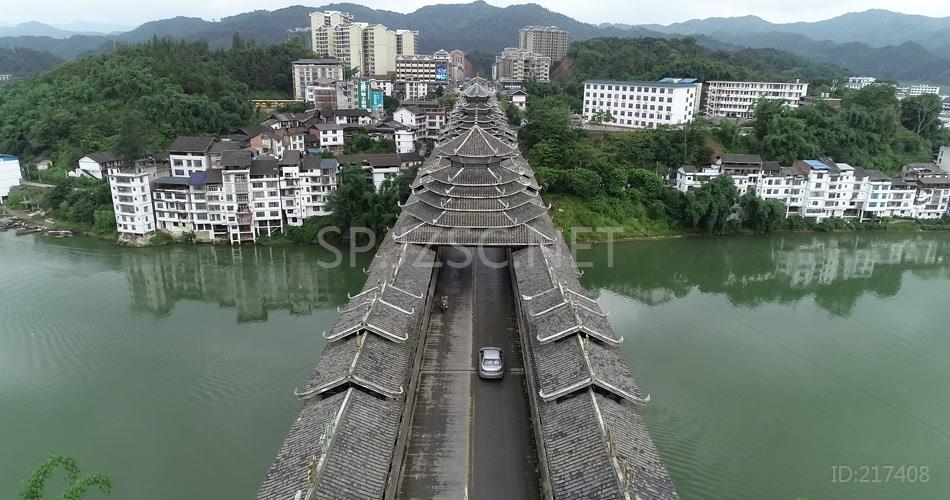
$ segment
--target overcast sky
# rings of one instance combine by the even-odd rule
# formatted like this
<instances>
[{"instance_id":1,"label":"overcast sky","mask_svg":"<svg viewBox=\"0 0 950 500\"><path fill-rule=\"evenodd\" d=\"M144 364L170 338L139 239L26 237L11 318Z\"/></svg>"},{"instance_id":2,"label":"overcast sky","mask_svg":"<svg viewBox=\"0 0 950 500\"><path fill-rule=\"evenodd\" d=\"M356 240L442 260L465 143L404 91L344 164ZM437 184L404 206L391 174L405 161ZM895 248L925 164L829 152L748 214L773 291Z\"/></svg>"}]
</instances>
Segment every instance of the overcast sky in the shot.
<instances>
[{"instance_id":1,"label":"overcast sky","mask_svg":"<svg viewBox=\"0 0 950 500\"><path fill-rule=\"evenodd\" d=\"M773 22L810 21L825 19L848 12L879 8L939 17L950 16L950 1L941 0L797 0L535 0L533 2L582 21L591 23L612 22L633 24L660 23L666 24L696 18L754 14ZM309 2L277 0L164 0L149 2L122 0L48 0L44 1L0 0L1 21L5 24L34 20L53 24L74 21L85 21L136 26L146 21L179 16L186 16L213 19L258 9L273 10L285 6L301 4L319 6L330 2ZM430 3L466 3L471 0L363 0L357 2L371 7L404 12L408 12ZM527 1L488 0L490 4L501 6L522 3Z\"/></svg>"}]
</instances>

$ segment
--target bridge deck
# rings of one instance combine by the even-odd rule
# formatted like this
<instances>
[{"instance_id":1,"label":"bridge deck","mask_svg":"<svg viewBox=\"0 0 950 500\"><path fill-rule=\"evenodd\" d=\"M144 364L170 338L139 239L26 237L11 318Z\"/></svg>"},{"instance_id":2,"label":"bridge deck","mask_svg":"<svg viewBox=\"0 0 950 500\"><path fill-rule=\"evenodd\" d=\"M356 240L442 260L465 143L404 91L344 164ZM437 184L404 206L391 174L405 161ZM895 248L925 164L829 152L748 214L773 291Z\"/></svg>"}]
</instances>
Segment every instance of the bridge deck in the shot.
<instances>
[{"instance_id":1,"label":"bridge deck","mask_svg":"<svg viewBox=\"0 0 950 500\"><path fill-rule=\"evenodd\" d=\"M440 271L435 296L448 295L451 308L444 314L435 308L429 323L405 466L400 484L399 498L537 498L539 490L535 454L512 291L508 268L487 265L475 252L474 258L467 258L462 250L448 248L444 253L447 262L470 262L464 267L448 264ZM478 349L485 346L501 347L505 353L506 375L501 381L480 380L477 373ZM505 251L501 249L484 249L481 253L491 262L505 262Z\"/></svg>"}]
</instances>

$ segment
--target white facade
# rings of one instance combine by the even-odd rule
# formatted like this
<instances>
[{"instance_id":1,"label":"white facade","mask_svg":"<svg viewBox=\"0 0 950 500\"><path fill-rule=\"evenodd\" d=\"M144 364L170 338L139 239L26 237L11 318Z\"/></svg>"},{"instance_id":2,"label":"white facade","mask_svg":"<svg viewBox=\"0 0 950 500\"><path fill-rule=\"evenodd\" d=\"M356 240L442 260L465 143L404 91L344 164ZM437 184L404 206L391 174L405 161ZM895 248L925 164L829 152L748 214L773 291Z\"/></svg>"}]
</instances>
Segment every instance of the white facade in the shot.
<instances>
[{"instance_id":1,"label":"white facade","mask_svg":"<svg viewBox=\"0 0 950 500\"><path fill-rule=\"evenodd\" d=\"M397 147L397 153L401 154L410 153L415 151L415 146L416 134L414 130L407 128L400 128L395 130L394 137Z\"/></svg>"},{"instance_id":2,"label":"white facade","mask_svg":"<svg viewBox=\"0 0 950 500\"><path fill-rule=\"evenodd\" d=\"M305 99L307 96L307 87L315 84L318 80L329 81L336 81L343 80L343 66L337 59L302 59L292 62L294 90L295 99Z\"/></svg>"},{"instance_id":3,"label":"white facade","mask_svg":"<svg viewBox=\"0 0 950 500\"><path fill-rule=\"evenodd\" d=\"M344 126L337 124L328 124L318 124L313 127L319 132L318 138L320 147L338 148L344 146Z\"/></svg>"},{"instance_id":4,"label":"white facade","mask_svg":"<svg viewBox=\"0 0 950 500\"><path fill-rule=\"evenodd\" d=\"M157 224L153 208L153 195L150 183L161 174L167 174L160 167L153 165L147 166L137 165L132 168L115 166L108 169L107 174L111 190L117 227L120 236L147 236L153 234L157 228Z\"/></svg>"},{"instance_id":5,"label":"white facade","mask_svg":"<svg viewBox=\"0 0 950 500\"><path fill-rule=\"evenodd\" d=\"M395 65L396 79L402 81L426 81L447 83L449 79L450 54L444 50L440 50L431 55L400 55L395 58Z\"/></svg>"},{"instance_id":6,"label":"white facade","mask_svg":"<svg viewBox=\"0 0 950 500\"><path fill-rule=\"evenodd\" d=\"M517 82L522 83L528 80L534 80L540 82L550 82L550 74L551 58L543 55L517 48L505 48L500 56L496 56L493 68L493 79L500 82Z\"/></svg>"},{"instance_id":7,"label":"white facade","mask_svg":"<svg viewBox=\"0 0 950 500\"><path fill-rule=\"evenodd\" d=\"M902 86L897 87L897 96L898 98L918 96L928 94L939 95L940 87L926 84L914 84L916 85Z\"/></svg>"},{"instance_id":8,"label":"white facade","mask_svg":"<svg viewBox=\"0 0 950 500\"><path fill-rule=\"evenodd\" d=\"M691 79L665 79L658 82L590 81L584 82L584 100L583 117L589 122L597 112L610 112L614 120L605 125L629 128L654 128L660 125L681 125L691 122L698 111L701 95L701 84Z\"/></svg>"},{"instance_id":9,"label":"white facade","mask_svg":"<svg viewBox=\"0 0 950 500\"><path fill-rule=\"evenodd\" d=\"M404 107L400 107L393 115L393 120L409 127L415 127L419 125L417 118L417 114L410 110Z\"/></svg>"},{"instance_id":10,"label":"white facade","mask_svg":"<svg viewBox=\"0 0 950 500\"><path fill-rule=\"evenodd\" d=\"M390 30L384 25L354 22L353 15L336 11L312 12L311 17L311 34L313 51L319 55L338 59L345 69L357 68L365 78L395 72L395 57L399 55L408 55L415 54L418 33L410 30Z\"/></svg>"},{"instance_id":11,"label":"white facade","mask_svg":"<svg viewBox=\"0 0 950 500\"><path fill-rule=\"evenodd\" d=\"M794 82L796 83L764 82L709 81L707 96L707 115L712 116L740 118L751 118L754 113L755 107L760 99L777 100L792 108L797 108L802 97L807 95L808 83Z\"/></svg>"},{"instance_id":12,"label":"white facade","mask_svg":"<svg viewBox=\"0 0 950 500\"><path fill-rule=\"evenodd\" d=\"M112 153L104 152L87 155L79 159L77 168L66 173L71 177L86 177L101 180L106 178L108 169L114 166L118 166L118 161Z\"/></svg>"},{"instance_id":13,"label":"white facade","mask_svg":"<svg viewBox=\"0 0 950 500\"><path fill-rule=\"evenodd\" d=\"M684 192L696 189L721 174L730 175L740 192L753 191L764 199L775 199L783 202L787 209L786 215L798 215L819 221L829 218L837 218L862 220L885 217L920 218L939 218L947 215L950 208L950 176L925 168L906 173L903 179L892 179L879 172L855 168L847 164L813 160L795 161L795 166L775 169L736 171L719 164L701 168L681 167L677 172L675 187Z\"/></svg>"},{"instance_id":14,"label":"white facade","mask_svg":"<svg viewBox=\"0 0 950 500\"><path fill-rule=\"evenodd\" d=\"M848 77L847 88L858 90L863 88L876 82L876 78L872 77L862 76L851 76L853 77Z\"/></svg>"},{"instance_id":15,"label":"white facade","mask_svg":"<svg viewBox=\"0 0 950 500\"><path fill-rule=\"evenodd\" d=\"M22 175L18 158L10 155L0 155L0 204L4 203L9 195L10 189L15 186L19 185Z\"/></svg>"}]
</instances>

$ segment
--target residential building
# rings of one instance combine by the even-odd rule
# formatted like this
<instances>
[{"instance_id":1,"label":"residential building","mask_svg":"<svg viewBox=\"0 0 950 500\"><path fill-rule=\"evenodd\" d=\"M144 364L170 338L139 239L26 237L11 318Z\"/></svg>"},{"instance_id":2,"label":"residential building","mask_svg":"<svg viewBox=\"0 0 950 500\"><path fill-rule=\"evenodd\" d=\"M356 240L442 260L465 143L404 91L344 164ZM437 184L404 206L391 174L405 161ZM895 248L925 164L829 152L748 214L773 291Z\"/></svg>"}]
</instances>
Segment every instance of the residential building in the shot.
<instances>
[{"instance_id":1,"label":"residential building","mask_svg":"<svg viewBox=\"0 0 950 500\"><path fill-rule=\"evenodd\" d=\"M364 169L367 175L372 181L377 191L381 189L382 185L386 180L395 178L399 173L402 168L402 162L399 154L359 154L355 155L342 155L338 158L341 166L358 166Z\"/></svg>"},{"instance_id":2,"label":"residential building","mask_svg":"<svg viewBox=\"0 0 950 500\"><path fill-rule=\"evenodd\" d=\"M853 76L848 78L848 80L845 87L852 89L861 89L876 82L876 78L872 77L864 76Z\"/></svg>"},{"instance_id":3,"label":"residential building","mask_svg":"<svg viewBox=\"0 0 950 500\"><path fill-rule=\"evenodd\" d=\"M362 126L370 126L374 121L373 113L368 110L362 109L339 109L334 111L332 115L335 123L339 125Z\"/></svg>"},{"instance_id":4,"label":"residential building","mask_svg":"<svg viewBox=\"0 0 950 500\"><path fill-rule=\"evenodd\" d=\"M205 171L210 167L211 162L209 153L215 138L205 137L178 137L169 148L169 156L172 170L171 174L175 177L189 178L192 173Z\"/></svg>"},{"instance_id":5,"label":"residential building","mask_svg":"<svg viewBox=\"0 0 950 500\"><path fill-rule=\"evenodd\" d=\"M9 194L12 187L19 185L22 178L21 166L17 157L10 155L0 154L0 204L4 204Z\"/></svg>"},{"instance_id":6,"label":"residential building","mask_svg":"<svg viewBox=\"0 0 950 500\"><path fill-rule=\"evenodd\" d=\"M493 79L503 84L510 83L522 84L526 81L533 80L540 82L550 82L550 74L551 58L540 54L517 48L505 48L501 55L497 56L493 68Z\"/></svg>"},{"instance_id":7,"label":"residential building","mask_svg":"<svg viewBox=\"0 0 950 500\"><path fill-rule=\"evenodd\" d=\"M777 100L792 108L797 108L802 98L807 95L808 84L797 81L793 83L771 82L755 82L711 81L707 82L708 89L706 105L707 115L712 116L746 119L753 116L756 104L761 99Z\"/></svg>"},{"instance_id":8,"label":"residential building","mask_svg":"<svg viewBox=\"0 0 950 500\"><path fill-rule=\"evenodd\" d=\"M913 97L928 94L939 95L940 87L926 84L913 84L915 85L901 86L897 86L897 97L900 99L906 97Z\"/></svg>"},{"instance_id":9,"label":"residential building","mask_svg":"<svg viewBox=\"0 0 950 500\"><path fill-rule=\"evenodd\" d=\"M422 100L427 98L430 94L434 94L436 92L437 86L435 82L425 81L405 81L403 84L403 96L405 100Z\"/></svg>"},{"instance_id":10,"label":"residential building","mask_svg":"<svg viewBox=\"0 0 950 500\"><path fill-rule=\"evenodd\" d=\"M605 125L627 128L654 128L660 125L681 125L691 122L699 110L702 88L702 84L693 79L665 78L657 82L642 82L594 80L584 82L584 99L583 116L588 122L598 113L609 112L614 120Z\"/></svg>"},{"instance_id":11,"label":"residential building","mask_svg":"<svg viewBox=\"0 0 950 500\"><path fill-rule=\"evenodd\" d=\"M77 168L66 173L71 177L84 177L98 180L102 180L106 178L108 169L112 167L117 166L120 162L116 156L110 152L97 152L85 156L79 159Z\"/></svg>"},{"instance_id":12,"label":"residential building","mask_svg":"<svg viewBox=\"0 0 950 500\"><path fill-rule=\"evenodd\" d=\"M307 95L307 88L319 81L330 81L332 82L344 80L344 71L343 66L338 59L326 58L328 59L300 59L292 63L293 72L294 94L296 99L305 99Z\"/></svg>"},{"instance_id":13,"label":"residential building","mask_svg":"<svg viewBox=\"0 0 950 500\"><path fill-rule=\"evenodd\" d=\"M457 49L449 52L449 81L458 85L464 82L466 74L466 54L462 51Z\"/></svg>"},{"instance_id":14,"label":"residential building","mask_svg":"<svg viewBox=\"0 0 950 500\"><path fill-rule=\"evenodd\" d=\"M318 139L320 148L341 149L344 145L344 125L333 123L321 123L313 126L314 134Z\"/></svg>"},{"instance_id":15,"label":"residential building","mask_svg":"<svg viewBox=\"0 0 950 500\"><path fill-rule=\"evenodd\" d=\"M304 93L304 97L305 101L314 103L315 108L322 111L325 110L349 109L354 107L350 85L344 81L337 81L326 79L317 79L305 88Z\"/></svg>"},{"instance_id":16,"label":"residential building","mask_svg":"<svg viewBox=\"0 0 950 500\"><path fill-rule=\"evenodd\" d=\"M410 127L416 127L419 125L418 118L423 114L419 109L415 108L400 107L393 115L393 120L403 125Z\"/></svg>"},{"instance_id":17,"label":"residential building","mask_svg":"<svg viewBox=\"0 0 950 500\"><path fill-rule=\"evenodd\" d=\"M447 83L449 80L449 68L451 63L449 53L444 50L440 50L431 55L403 55L397 56L395 61L396 79L400 81L422 81Z\"/></svg>"},{"instance_id":18,"label":"residential building","mask_svg":"<svg viewBox=\"0 0 950 500\"><path fill-rule=\"evenodd\" d=\"M552 63L560 62L566 55L568 44L568 32L555 26L528 26L520 30L519 35L519 48L522 50L535 53L549 58Z\"/></svg>"},{"instance_id":19,"label":"residential building","mask_svg":"<svg viewBox=\"0 0 950 500\"><path fill-rule=\"evenodd\" d=\"M339 60L344 69L358 68L362 77L372 77L385 75L395 72L395 56L415 54L417 32L402 29L393 31L382 25L355 22L352 15L336 11L311 13L311 33L313 50L317 54Z\"/></svg>"},{"instance_id":20,"label":"residential building","mask_svg":"<svg viewBox=\"0 0 950 500\"><path fill-rule=\"evenodd\" d=\"M127 240L132 240L148 237L155 233L157 226L153 205L152 182L161 177L167 177L170 172L167 162L155 161L151 159L137 161L131 166L126 166L116 163L110 166L106 172L112 196L117 228L120 238Z\"/></svg>"},{"instance_id":21,"label":"residential building","mask_svg":"<svg viewBox=\"0 0 950 500\"><path fill-rule=\"evenodd\" d=\"M508 91L506 93L509 103L515 107L523 111L526 110L527 93L521 89L514 90Z\"/></svg>"},{"instance_id":22,"label":"residential building","mask_svg":"<svg viewBox=\"0 0 950 500\"><path fill-rule=\"evenodd\" d=\"M861 220L885 217L924 218L939 218L947 215L950 208L950 174L935 169L933 164L917 164L905 166L900 177L892 179L879 171L859 168L825 159L795 161L791 167L782 167L770 162L762 162L756 155L730 155L707 167L684 166L678 169L674 187L685 192L696 189L719 175L727 175L732 178L740 193L754 192L764 199L775 199L784 203L787 210L786 215L797 215L819 221L829 218L840 218Z\"/></svg>"}]
</instances>

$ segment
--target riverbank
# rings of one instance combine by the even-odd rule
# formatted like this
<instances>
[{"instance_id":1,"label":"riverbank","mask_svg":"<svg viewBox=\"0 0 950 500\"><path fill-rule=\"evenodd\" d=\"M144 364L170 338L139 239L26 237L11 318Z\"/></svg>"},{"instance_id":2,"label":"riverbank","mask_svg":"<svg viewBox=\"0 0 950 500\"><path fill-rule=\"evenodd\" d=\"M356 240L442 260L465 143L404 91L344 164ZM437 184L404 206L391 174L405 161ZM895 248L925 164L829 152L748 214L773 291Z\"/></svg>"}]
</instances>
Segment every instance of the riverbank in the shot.
<instances>
[{"instance_id":1,"label":"riverbank","mask_svg":"<svg viewBox=\"0 0 950 500\"><path fill-rule=\"evenodd\" d=\"M546 195L545 199L551 206L550 212L556 226L566 239L580 243L600 243L608 241L630 241L668 239L698 236L736 236L761 234L744 227L729 227L723 232L704 233L683 228L668 217L651 217L650 211L639 206L606 199L594 202L568 195ZM777 227L766 233L821 233L876 232L907 232L950 231L950 216L939 219L887 219L860 221L845 219L826 219L819 223L796 217L783 219Z\"/></svg>"}]
</instances>

